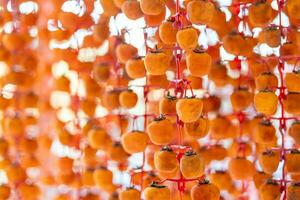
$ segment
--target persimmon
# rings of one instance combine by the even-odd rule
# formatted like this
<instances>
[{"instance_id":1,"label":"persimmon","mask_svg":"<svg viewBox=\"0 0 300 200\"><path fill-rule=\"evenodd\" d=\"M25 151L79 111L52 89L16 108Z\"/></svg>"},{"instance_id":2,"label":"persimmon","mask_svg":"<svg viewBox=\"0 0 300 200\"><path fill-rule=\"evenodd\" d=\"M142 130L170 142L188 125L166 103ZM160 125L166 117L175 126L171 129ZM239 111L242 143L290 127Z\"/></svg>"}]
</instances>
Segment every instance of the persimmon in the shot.
<instances>
[{"instance_id":1,"label":"persimmon","mask_svg":"<svg viewBox=\"0 0 300 200\"><path fill-rule=\"evenodd\" d=\"M295 123L294 121L290 127L289 126L288 133L293 139L297 144L300 144L300 123L299 121L295 121Z\"/></svg>"},{"instance_id":2,"label":"persimmon","mask_svg":"<svg viewBox=\"0 0 300 200\"><path fill-rule=\"evenodd\" d=\"M131 78L133 79L140 78L144 77L146 75L146 71L144 61L142 58L143 57L138 57L130 59L126 62L126 63L125 67L127 75Z\"/></svg>"},{"instance_id":3,"label":"persimmon","mask_svg":"<svg viewBox=\"0 0 300 200\"><path fill-rule=\"evenodd\" d=\"M283 101L283 106L284 104L285 111L291 114L298 115L300 114L300 104L298 103L300 100L300 93L296 93L290 92L286 95L286 97Z\"/></svg>"},{"instance_id":4,"label":"persimmon","mask_svg":"<svg viewBox=\"0 0 300 200\"><path fill-rule=\"evenodd\" d=\"M227 82L227 71L226 66L219 62L215 62L217 63L213 63L212 67L208 76L209 79L214 82L217 87L221 87L225 85Z\"/></svg>"},{"instance_id":5,"label":"persimmon","mask_svg":"<svg viewBox=\"0 0 300 200\"><path fill-rule=\"evenodd\" d=\"M273 174L277 169L280 161L280 152L270 151L267 150L260 154L258 158L261 168L262 166L263 171L269 174Z\"/></svg>"},{"instance_id":6,"label":"persimmon","mask_svg":"<svg viewBox=\"0 0 300 200\"><path fill-rule=\"evenodd\" d=\"M159 185L158 184L154 182L149 187L145 188L144 192L145 200L154 200L152 199L159 200L171 200L171 193L167 186Z\"/></svg>"},{"instance_id":7,"label":"persimmon","mask_svg":"<svg viewBox=\"0 0 300 200\"><path fill-rule=\"evenodd\" d=\"M4 47L9 51L14 51L18 50L23 47L26 43L23 35L18 33L12 33L10 34L3 34L1 40Z\"/></svg>"},{"instance_id":8,"label":"persimmon","mask_svg":"<svg viewBox=\"0 0 300 200\"><path fill-rule=\"evenodd\" d=\"M252 95L247 88L239 88L235 90L234 91L230 97L231 103L234 111L240 111L245 109L250 106L251 102L252 104L253 99Z\"/></svg>"},{"instance_id":9,"label":"persimmon","mask_svg":"<svg viewBox=\"0 0 300 200\"><path fill-rule=\"evenodd\" d=\"M231 135L226 134L228 133L228 130L231 125L230 121L224 117L222 116L218 116L214 119L210 120L210 133L213 138L218 139L220 139L229 138L227 137Z\"/></svg>"},{"instance_id":10,"label":"persimmon","mask_svg":"<svg viewBox=\"0 0 300 200\"><path fill-rule=\"evenodd\" d=\"M92 72L93 78L99 83L101 83L107 81L110 75L110 71L111 65L108 63L100 63L95 65L94 66Z\"/></svg>"},{"instance_id":11,"label":"persimmon","mask_svg":"<svg viewBox=\"0 0 300 200\"><path fill-rule=\"evenodd\" d=\"M176 114L176 107L177 99L176 97L169 94L165 95L163 95L165 96L161 98L159 102L159 111L161 114L168 115L172 115Z\"/></svg>"},{"instance_id":12,"label":"persimmon","mask_svg":"<svg viewBox=\"0 0 300 200\"><path fill-rule=\"evenodd\" d=\"M125 64L129 59L136 57L137 53L137 48L130 44L122 43L123 44L119 44L116 48L116 54L119 61L120 62Z\"/></svg>"},{"instance_id":13,"label":"persimmon","mask_svg":"<svg viewBox=\"0 0 300 200\"><path fill-rule=\"evenodd\" d=\"M242 51L242 49L245 45L245 41L243 37L238 33L234 32L231 32L231 33L225 36L222 40L224 49L229 53L235 55L239 55Z\"/></svg>"},{"instance_id":14,"label":"persimmon","mask_svg":"<svg viewBox=\"0 0 300 200\"><path fill-rule=\"evenodd\" d=\"M1 185L0 186L0 198L3 199L8 199L11 193L11 190L9 186L3 184Z\"/></svg>"},{"instance_id":15,"label":"persimmon","mask_svg":"<svg viewBox=\"0 0 300 200\"><path fill-rule=\"evenodd\" d=\"M25 130L24 129L24 124L20 117L21 116L16 115L11 117L6 117L4 123L4 130L9 134L12 136L19 136L23 134Z\"/></svg>"},{"instance_id":16,"label":"persimmon","mask_svg":"<svg viewBox=\"0 0 300 200\"><path fill-rule=\"evenodd\" d=\"M144 62L145 62L145 67L147 71L150 75L164 75L170 65L170 61L168 55L164 52L160 50L154 50L152 51L146 55Z\"/></svg>"},{"instance_id":17,"label":"persimmon","mask_svg":"<svg viewBox=\"0 0 300 200\"><path fill-rule=\"evenodd\" d=\"M100 0L101 6L102 4L103 10L104 10L103 15L108 17L117 15L119 12L120 11L118 7L115 5L113 0Z\"/></svg>"},{"instance_id":18,"label":"persimmon","mask_svg":"<svg viewBox=\"0 0 300 200\"><path fill-rule=\"evenodd\" d=\"M288 13L288 17L289 16L296 19L300 19L299 10L299 2L295 1L296 0L292 0L290 1L286 4L286 8Z\"/></svg>"},{"instance_id":19,"label":"persimmon","mask_svg":"<svg viewBox=\"0 0 300 200\"><path fill-rule=\"evenodd\" d=\"M210 174L209 176L211 183L215 184L220 190L225 190L229 191L233 186L233 183L231 178L227 171L217 171L215 172Z\"/></svg>"},{"instance_id":20,"label":"persimmon","mask_svg":"<svg viewBox=\"0 0 300 200\"><path fill-rule=\"evenodd\" d=\"M163 43L170 45L172 45L176 43L176 35L178 30L179 29L175 26L174 21L175 20L169 19L168 20L162 23L159 27L159 36Z\"/></svg>"},{"instance_id":21,"label":"persimmon","mask_svg":"<svg viewBox=\"0 0 300 200\"><path fill-rule=\"evenodd\" d=\"M121 138L121 143L125 151L130 154L141 152L143 152L145 149L149 140L149 138L147 134L141 131L132 131L130 132L124 133Z\"/></svg>"},{"instance_id":22,"label":"persimmon","mask_svg":"<svg viewBox=\"0 0 300 200\"><path fill-rule=\"evenodd\" d=\"M9 143L3 138L1 138L0 141L0 155L3 157L5 157L9 150Z\"/></svg>"},{"instance_id":23,"label":"persimmon","mask_svg":"<svg viewBox=\"0 0 300 200\"><path fill-rule=\"evenodd\" d=\"M287 200L299 199L300 197L300 186L299 182L295 182L297 183L293 183L287 187Z\"/></svg>"},{"instance_id":24,"label":"persimmon","mask_svg":"<svg viewBox=\"0 0 300 200\"><path fill-rule=\"evenodd\" d=\"M300 51L296 44L292 42L287 42L283 44L280 47L280 55L284 57L284 56L288 56L286 57L293 55L299 55ZM297 61L297 59L292 57L290 58L286 58L285 61L286 62L289 64L294 65Z\"/></svg>"},{"instance_id":25,"label":"persimmon","mask_svg":"<svg viewBox=\"0 0 300 200\"><path fill-rule=\"evenodd\" d=\"M86 194L84 195L86 196L82 196L81 199L82 200L98 200L99 197L98 194L88 193Z\"/></svg>"},{"instance_id":26,"label":"persimmon","mask_svg":"<svg viewBox=\"0 0 300 200\"><path fill-rule=\"evenodd\" d=\"M202 83L203 81L201 77L194 77L196 76L189 75L188 77L187 75L187 80L190 82L190 86L194 89L202 89L203 87L202 88Z\"/></svg>"},{"instance_id":27,"label":"persimmon","mask_svg":"<svg viewBox=\"0 0 300 200\"><path fill-rule=\"evenodd\" d=\"M154 163L155 167L158 171L165 172L171 172L175 171L178 167L178 163L176 155L176 153L171 150L171 149L167 147L163 147L161 151L155 152L154 157Z\"/></svg>"},{"instance_id":28,"label":"persimmon","mask_svg":"<svg viewBox=\"0 0 300 200\"><path fill-rule=\"evenodd\" d=\"M204 147L200 148L199 152L198 152L204 159L206 165L208 165L211 161L216 160L220 161L225 159L227 156L227 151L223 146L219 145L214 145L208 148Z\"/></svg>"},{"instance_id":29,"label":"persimmon","mask_svg":"<svg viewBox=\"0 0 300 200\"><path fill-rule=\"evenodd\" d=\"M192 200L204 199L207 200L219 200L220 198L220 192L219 188L215 185L206 181L202 181L204 182L199 182L199 184L195 185L191 190L191 196Z\"/></svg>"},{"instance_id":30,"label":"persimmon","mask_svg":"<svg viewBox=\"0 0 300 200\"><path fill-rule=\"evenodd\" d=\"M255 168L253 163L245 158L239 157L235 158L232 158L229 162L228 167L228 171L230 175L233 180L247 180L252 179L254 174L255 174Z\"/></svg>"},{"instance_id":31,"label":"persimmon","mask_svg":"<svg viewBox=\"0 0 300 200\"><path fill-rule=\"evenodd\" d=\"M288 91L291 92L296 92L300 93L300 71L294 71L291 73L286 73L285 78L285 83Z\"/></svg>"},{"instance_id":32,"label":"persimmon","mask_svg":"<svg viewBox=\"0 0 300 200\"><path fill-rule=\"evenodd\" d=\"M136 103L137 105L138 98L137 94L131 90L129 89L127 90L126 90L120 93L119 98L120 105L125 108L128 109L135 107Z\"/></svg>"},{"instance_id":33,"label":"persimmon","mask_svg":"<svg viewBox=\"0 0 300 200\"><path fill-rule=\"evenodd\" d=\"M140 6L140 2L138 1L131 1L127 0L126 2L125 0L121 7L122 12L124 13L127 18L132 20L136 20L142 17L143 15L143 13Z\"/></svg>"},{"instance_id":34,"label":"persimmon","mask_svg":"<svg viewBox=\"0 0 300 200\"><path fill-rule=\"evenodd\" d=\"M140 200L141 192L136 189L132 188L128 188L128 189L121 191L119 195L119 199L122 200Z\"/></svg>"},{"instance_id":35,"label":"persimmon","mask_svg":"<svg viewBox=\"0 0 300 200\"><path fill-rule=\"evenodd\" d=\"M199 77L205 76L205 75L209 74L209 72L211 68L212 63L212 59L210 55L209 54L204 52L203 50L195 48L192 52L188 53L188 54L186 58L187 67L192 76Z\"/></svg>"},{"instance_id":36,"label":"persimmon","mask_svg":"<svg viewBox=\"0 0 300 200\"><path fill-rule=\"evenodd\" d=\"M277 110L278 102L278 98L274 92L267 90L263 90L254 95L254 104L257 111L263 114L268 115L274 115Z\"/></svg>"},{"instance_id":37,"label":"persimmon","mask_svg":"<svg viewBox=\"0 0 300 200\"><path fill-rule=\"evenodd\" d=\"M269 27L271 28L267 28L265 34L265 41L269 47L275 48L279 46L281 42L281 35L280 30L275 27Z\"/></svg>"},{"instance_id":38,"label":"persimmon","mask_svg":"<svg viewBox=\"0 0 300 200\"><path fill-rule=\"evenodd\" d=\"M84 113L89 116L93 116L95 112L97 106L97 102L96 104L95 100L91 99L87 99L87 98L85 99L81 99L80 102L80 106Z\"/></svg>"},{"instance_id":39,"label":"persimmon","mask_svg":"<svg viewBox=\"0 0 300 200\"><path fill-rule=\"evenodd\" d=\"M275 199L279 200L280 198L281 193L280 189L280 185L274 181L270 180L268 180L268 181L261 185L259 189L259 195L260 199L265 200L271 200Z\"/></svg>"},{"instance_id":40,"label":"persimmon","mask_svg":"<svg viewBox=\"0 0 300 200\"><path fill-rule=\"evenodd\" d=\"M258 2L254 4L252 4L249 8L249 22L255 27L263 27L267 25L273 18L273 11L271 6L269 2Z\"/></svg>"},{"instance_id":41,"label":"persimmon","mask_svg":"<svg viewBox=\"0 0 300 200\"><path fill-rule=\"evenodd\" d=\"M169 82L167 78L166 74L160 75L153 75L149 74L148 76L147 74L147 83L150 85L159 87L164 88L168 86Z\"/></svg>"},{"instance_id":42,"label":"persimmon","mask_svg":"<svg viewBox=\"0 0 300 200\"><path fill-rule=\"evenodd\" d=\"M195 97L189 98L185 97L187 98L180 99L177 101L176 106L176 111L178 115L179 119L185 123L189 123L194 122L197 120L198 120L202 113L203 103L204 102L200 99Z\"/></svg>"},{"instance_id":43,"label":"persimmon","mask_svg":"<svg viewBox=\"0 0 300 200\"><path fill-rule=\"evenodd\" d=\"M206 113L210 112L214 112L218 111L221 105L221 101L219 97L213 95L209 95L211 96L205 97L203 99L203 112Z\"/></svg>"},{"instance_id":44,"label":"persimmon","mask_svg":"<svg viewBox=\"0 0 300 200\"><path fill-rule=\"evenodd\" d=\"M70 90L70 80L65 76L61 76L55 80L55 86L56 90L67 92L71 91Z\"/></svg>"},{"instance_id":45,"label":"persimmon","mask_svg":"<svg viewBox=\"0 0 300 200\"><path fill-rule=\"evenodd\" d=\"M147 132L152 143L153 143L157 145L167 145L167 144L171 143L174 138L174 130L172 122L164 117L162 114L160 117L154 119L147 127Z\"/></svg>"},{"instance_id":46,"label":"persimmon","mask_svg":"<svg viewBox=\"0 0 300 200\"><path fill-rule=\"evenodd\" d=\"M259 189L261 185L262 185L267 182L267 180L271 179L272 177L272 175L268 174L264 173L266 172L258 171L258 173L257 171L253 177L253 180L256 188Z\"/></svg>"},{"instance_id":47,"label":"persimmon","mask_svg":"<svg viewBox=\"0 0 300 200\"><path fill-rule=\"evenodd\" d=\"M96 169L93 174L94 181L97 186L101 189L106 190L113 184L113 173L109 170L103 167L99 167L101 168Z\"/></svg>"},{"instance_id":48,"label":"persimmon","mask_svg":"<svg viewBox=\"0 0 300 200\"><path fill-rule=\"evenodd\" d=\"M197 24L208 24L213 18L216 11L215 5L212 2L204 0L192 0L194 1L189 1L187 5L187 13L189 18L192 23Z\"/></svg>"},{"instance_id":49,"label":"persimmon","mask_svg":"<svg viewBox=\"0 0 300 200\"><path fill-rule=\"evenodd\" d=\"M101 44L107 39L108 39L110 33L109 24L109 17L103 16L101 16L99 22L94 26L93 35L92 35L94 40L99 43Z\"/></svg>"},{"instance_id":50,"label":"persimmon","mask_svg":"<svg viewBox=\"0 0 300 200\"><path fill-rule=\"evenodd\" d=\"M273 141L276 141L276 130L274 126L273 126L271 122L267 121L263 121L257 125L255 129L254 138L254 140L255 142L264 144L269 143Z\"/></svg>"},{"instance_id":51,"label":"persimmon","mask_svg":"<svg viewBox=\"0 0 300 200\"><path fill-rule=\"evenodd\" d=\"M143 0L140 2L140 6L143 13L149 15L159 15L162 11L163 13L164 7L165 9L165 5L164 1L160 0L151 1L149 0Z\"/></svg>"},{"instance_id":52,"label":"persimmon","mask_svg":"<svg viewBox=\"0 0 300 200\"><path fill-rule=\"evenodd\" d=\"M198 44L198 32L194 29L196 28L190 27L185 27L185 28L178 31L176 35L176 39L178 44L182 49L187 50L191 50L196 48Z\"/></svg>"},{"instance_id":53,"label":"persimmon","mask_svg":"<svg viewBox=\"0 0 300 200\"><path fill-rule=\"evenodd\" d=\"M245 142L241 142L233 141L233 142L228 149L228 155L231 157L241 157L245 156L246 157L250 155L251 155L252 151L252 148L250 144Z\"/></svg>"},{"instance_id":54,"label":"persimmon","mask_svg":"<svg viewBox=\"0 0 300 200\"><path fill-rule=\"evenodd\" d=\"M204 173L204 171L205 167L203 158L201 158L201 156L195 152L191 151L187 151L180 160L180 170L183 176L188 179L197 178L201 177Z\"/></svg>"},{"instance_id":55,"label":"persimmon","mask_svg":"<svg viewBox=\"0 0 300 200\"><path fill-rule=\"evenodd\" d=\"M7 175L9 181L12 182L21 182L25 181L25 180L27 177L25 170L25 169L20 166L16 165L12 165L5 168L4 168Z\"/></svg>"},{"instance_id":56,"label":"persimmon","mask_svg":"<svg viewBox=\"0 0 300 200\"><path fill-rule=\"evenodd\" d=\"M113 110L119 107L120 106L119 99L120 91L112 90L110 91L108 91L103 94L101 100L102 105L109 110Z\"/></svg>"},{"instance_id":57,"label":"persimmon","mask_svg":"<svg viewBox=\"0 0 300 200\"><path fill-rule=\"evenodd\" d=\"M96 149L104 150L104 151L108 150L111 146L112 144L112 140L111 138L105 130L99 127L95 127L90 130L89 131L87 136L89 145L93 148Z\"/></svg>"},{"instance_id":58,"label":"persimmon","mask_svg":"<svg viewBox=\"0 0 300 200\"><path fill-rule=\"evenodd\" d=\"M269 90L275 92L276 89L278 85L278 80L276 76L272 73L268 72L263 72L265 73L262 73L255 78L255 84L256 88L258 91L265 90Z\"/></svg>"},{"instance_id":59,"label":"persimmon","mask_svg":"<svg viewBox=\"0 0 300 200\"><path fill-rule=\"evenodd\" d=\"M31 199L36 199L40 196L41 192L38 186L31 184L22 183L19 187L20 195L25 198L30 200Z\"/></svg>"},{"instance_id":60,"label":"persimmon","mask_svg":"<svg viewBox=\"0 0 300 200\"><path fill-rule=\"evenodd\" d=\"M287 172L288 172L292 174L296 174L300 173L300 164L299 166L300 160L300 151L296 150L291 150L291 152L286 154L286 166Z\"/></svg>"},{"instance_id":61,"label":"persimmon","mask_svg":"<svg viewBox=\"0 0 300 200\"><path fill-rule=\"evenodd\" d=\"M123 148L121 144L119 143L114 143L110 149L109 148L108 154L109 158L114 161L122 163L122 162L126 162L126 161L129 156Z\"/></svg>"},{"instance_id":62,"label":"persimmon","mask_svg":"<svg viewBox=\"0 0 300 200\"><path fill-rule=\"evenodd\" d=\"M196 121L195 122L185 123L184 126L184 130L186 134L193 138L198 139L205 137L208 134L209 130L209 120L207 118L201 117Z\"/></svg>"},{"instance_id":63,"label":"persimmon","mask_svg":"<svg viewBox=\"0 0 300 200\"><path fill-rule=\"evenodd\" d=\"M158 26L165 20L166 16L166 9L167 8L163 7L162 12L160 14L156 15L150 15L144 14L144 19L147 26L152 27L156 27Z\"/></svg>"}]
</instances>

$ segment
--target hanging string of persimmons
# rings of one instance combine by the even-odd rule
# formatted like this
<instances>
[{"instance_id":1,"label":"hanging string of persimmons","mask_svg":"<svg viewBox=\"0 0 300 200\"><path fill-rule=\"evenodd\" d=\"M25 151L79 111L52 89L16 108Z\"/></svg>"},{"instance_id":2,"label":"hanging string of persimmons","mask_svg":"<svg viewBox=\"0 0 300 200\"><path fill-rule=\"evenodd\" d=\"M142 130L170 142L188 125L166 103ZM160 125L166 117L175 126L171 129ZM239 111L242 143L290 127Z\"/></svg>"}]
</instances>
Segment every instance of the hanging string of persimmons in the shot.
<instances>
[{"instance_id":1,"label":"hanging string of persimmons","mask_svg":"<svg viewBox=\"0 0 300 200\"><path fill-rule=\"evenodd\" d=\"M292 200L300 199L300 121L300 2L296 0L235 0L226 6L222 1L200 0L69 0L0 0L0 111L1 127L0 150L1 160L0 199L33 200L43 199L66 200L76 199L85 200L208 200L231 199L245 200L250 199L273 200L285 199ZM144 47L137 47L132 42L135 36L130 30L121 28L117 22L120 15L131 22L142 21L146 27L139 28L142 34L140 42ZM64 10L68 3L76 4L74 12Z\"/></svg>"}]
</instances>

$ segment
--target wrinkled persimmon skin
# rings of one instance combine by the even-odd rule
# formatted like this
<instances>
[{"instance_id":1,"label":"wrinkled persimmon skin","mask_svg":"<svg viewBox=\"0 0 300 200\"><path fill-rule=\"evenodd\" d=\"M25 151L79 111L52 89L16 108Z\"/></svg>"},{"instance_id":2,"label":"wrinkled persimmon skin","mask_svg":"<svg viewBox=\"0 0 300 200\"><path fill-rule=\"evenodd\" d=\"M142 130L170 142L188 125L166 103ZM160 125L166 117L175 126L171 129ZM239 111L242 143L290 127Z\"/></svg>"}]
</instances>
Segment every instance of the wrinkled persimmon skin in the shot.
<instances>
[{"instance_id":1,"label":"wrinkled persimmon skin","mask_svg":"<svg viewBox=\"0 0 300 200\"><path fill-rule=\"evenodd\" d=\"M286 86L288 91L291 92L295 92L299 93L300 91L300 73L298 72L294 72L292 73L286 73L285 77L284 81L285 79Z\"/></svg>"},{"instance_id":2,"label":"wrinkled persimmon skin","mask_svg":"<svg viewBox=\"0 0 300 200\"><path fill-rule=\"evenodd\" d=\"M167 150L163 150L161 151L155 152L154 157L154 163L155 167L158 171L165 172L171 172L175 171L178 167L178 162L176 157L176 153L175 153L172 151Z\"/></svg>"},{"instance_id":3,"label":"wrinkled persimmon skin","mask_svg":"<svg viewBox=\"0 0 300 200\"><path fill-rule=\"evenodd\" d=\"M189 18L192 23L199 24L206 24L210 23L214 16L216 10L214 5L212 2L206 1L202 1L192 0L194 1L189 1L189 3L187 5L187 13Z\"/></svg>"},{"instance_id":4,"label":"wrinkled persimmon skin","mask_svg":"<svg viewBox=\"0 0 300 200\"><path fill-rule=\"evenodd\" d=\"M165 6L164 1L160 0L153 0L155 1L149 0L142 0L140 4L142 12L147 15L158 15L162 12L163 12Z\"/></svg>"},{"instance_id":5,"label":"wrinkled persimmon skin","mask_svg":"<svg viewBox=\"0 0 300 200\"><path fill-rule=\"evenodd\" d=\"M254 176L253 175L253 179L256 189L260 189L258 188L268 180L272 178L272 175L270 175L260 171L261 172L256 172Z\"/></svg>"},{"instance_id":6,"label":"wrinkled persimmon skin","mask_svg":"<svg viewBox=\"0 0 300 200\"><path fill-rule=\"evenodd\" d=\"M247 180L252 179L252 178L255 173L255 169L254 164L250 161L244 158L234 158L229 161L228 168L229 173L233 180Z\"/></svg>"},{"instance_id":7,"label":"wrinkled persimmon skin","mask_svg":"<svg viewBox=\"0 0 300 200\"><path fill-rule=\"evenodd\" d=\"M279 200L280 198L281 193L280 190L280 185L276 183L271 183L265 182L267 183L262 184L259 189L259 195L260 199L265 200Z\"/></svg>"},{"instance_id":8,"label":"wrinkled persimmon skin","mask_svg":"<svg viewBox=\"0 0 300 200\"><path fill-rule=\"evenodd\" d=\"M145 149L149 140L149 138L147 134L143 132L136 131L133 131L125 133L121 136L121 143L125 151L130 154L141 152L143 152Z\"/></svg>"},{"instance_id":9,"label":"wrinkled persimmon skin","mask_svg":"<svg viewBox=\"0 0 300 200\"><path fill-rule=\"evenodd\" d=\"M200 119L194 122L189 123L185 123L184 126L184 130L186 134L193 138L198 139L205 137L208 134L209 130L209 120L205 118L201 117Z\"/></svg>"},{"instance_id":10,"label":"wrinkled persimmon skin","mask_svg":"<svg viewBox=\"0 0 300 200\"><path fill-rule=\"evenodd\" d=\"M120 93L119 98L120 105L125 108L128 109L135 107L136 103L137 105L138 98L137 94L130 90L126 90L128 91L124 91Z\"/></svg>"},{"instance_id":11,"label":"wrinkled persimmon skin","mask_svg":"<svg viewBox=\"0 0 300 200\"><path fill-rule=\"evenodd\" d=\"M254 95L254 104L257 111L263 114L268 115L274 115L277 110L278 102L278 98L275 93L274 93L270 91L262 91Z\"/></svg>"},{"instance_id":12,"label":"wrinkled persimmon skin","mask_svg":"<svg viewBox=\"0 0 300 200\"><path fill-rule=\"evenodd\" d=\"M273 11L271 6L269 2L264 2L260 3L254 4L249 7L249 22L255 27L263 27L272 20L273 16Z\"/></svg>"},{"instance_id":13,"label":"wrinkled persimmon skin","mask_svg":"<svg viewBox=\"0 0 300 200\"><path fill-rule=\"evenodd\" d=\"M287 187L287 199L290 200L296 199L300 199L300 188L299 184L293 184Z\"/></svg>"},{"instance_id":14,"label":"wrinkled persimmon skin","mask_svg":"<svg viewBox=\"0 0 300 200\"><path fill-rule=\"evenodd\" d=\"M170 190L166 187L161 187L163 186L158 187L154 187L150 186L146 188L145 188L144 192L145 198L145 200L171 200L171 194Z\"/></svg>"},{"instance_id":15,"label":"wrinkled persimmon skin","mask_svg":"<svg viewBox=\"0 0 300 200\"><path fill-rule=\"evenodd\" d=\"M212 64L212 60L211 56L207 53L203 52L198 52L194 50L188 54L186 59L187 67L192 76L199 77L205 76L205 75L209 74Z\"/></svg>"},{"instance_id":16,"label":"wrinkled persimmon skin","mask_svg":"<svg viewBox=\"0 0 300 200\"><path fill-rule=\"evenodd\" d=\"M143 13L140 7L140 3L139 1L135 1L127 0L122 4L121 8L122 12L126 15L127 18L132 20L136 20L142 17L143 15Z\"/></svg>"},{"instance_id":17,"label":"wrinkled persimmon skin","mask_svg":"<svg viewBox=\"0 0 300 200\"><path fill-rule=\"evenodd\" d=\"M246 109L252 103L253 99L253 97L251 93L246 89L237 89L231 94L230 98L233 109L237 112Z\"/></svg>"},{"instance_id":18,"label":"wrinkled persimmon skin","mask_svg":"<svg viewBox=\"0 0 300 200\"><path fill-rule=\"evenodd\" d=\"M191 190L191 196L192 200L205 200L203 199L208 200L219 200L220 198L220 192L218 188L218 187L211 183L202 183L195 185Z\"/></svg>"},{"instance_id":19,"label":"wrinkled persimmon skin","mask_svg":"<svg viewBox=\"0 0 300 200\"><path fill-rule=\"evenodd\" d=\"M276 130L274 126L270 123L266 122L267 123L261 122L255 128L254 137L254 141L260 144L268 144L274 141L276 141Z\"/></svg>"},{"instance_id":20,"label":"wrinkled persimmon skin","mask_svg":"<svg viewBox=\"0 0 300 200\"><path fill-rule=\"evenodd\" d=\"M140 191L137 190L133 188L134 189L128 188L130 189L127 189L123 191L120 192L119 197L120 200L140 200L140 195L141 197Z\"/></svg>"},{"instance_id":21,"label":"wrinkled persimmon skin","mask_svg":"<svg viewBox=\"0 0 300 200\"><path fill-rule=\"evenodd\" d=\"M182 174L184 177L189 179L201 177L204 173L205 166L203 158L198 154L193 154L191 155L185 155L181 158L180 163L180 170Z\"/></svg>"},{"instance_id":22,"label":"wrinkled persimmon skin","mask_svg":"<svg viewBox=\"0 0 300 200\"><path fill-rule=\"evenodd\" d=\"M198 43L198 34L196 30L194 28L190 27L178 31L176 35L176 39L178 44L182 49L186 50L190 50L195 49Z\"/></svg>"},{"instance_id":23,"label":"wrinkled persimmon skin","mask_svg":"<svg viewBox=\"0 0 300 200\"><path fill-rule=\"evenodd\" d=\"M143 59L139 58L132 58L134 59L129 59L126 63L126 64L125 68L128 76L133 79L140 78L144 77L146 75L146 71L145 66Z\"/></svg>"},{"instance_id":24,"label":"wrinkled persimmon skin","mask_svg":"<svg viewBox=\"0 0 300 200\"><path fill-rule=\"evenodd\" d=\"M216 171L215 173L211 173L209 177L210 177L210 181L214 184L221 190L225 190L229 191L233 187L233 183L231 178L227 171Z\"/></svg>"},{"instance_id":25,"label":"wrinkled persimmon skin","mask_svg":"<svg viewBox=\"0 0 300 200\"><path fill-rule=\"evenodd\" d=\"M178 30L176 26L175 27L174 22L170 21L164 21L159 27L159 36L163 43L167 44L168 45L172 45L176 43L176 35Z\"/></svg>"},{"instance_id":26,"label":"wrinkled persimmon skin","mask_svg":"<svg viewBox=\"0 0 300 200\"><path fill-rule=\"evenodd\" d=\"M203 103L203 102L201 99L197 98L186 98L182 99L179 99L176 104L176 111L178 115L179 119L185 123L189 123L194 122L197 120L198 120L202 113Z\"/></svg>"},{"instance_id":27,"label":"wrinkled persimmon skin","mask_svg":"<svg viewBox=\"0 0 300 200\"><path fill-rule=\"evenodd\" d=\"M145 67L147 71L150 75L164 75L169 67L170 66L170 62L169 58L167 54L163 52L154 52L152 53L148 53L145 58L144 63L145 61Z\"/></svg>"},{"instance_id":28,"label":"wrinkled persimmon skin","mask_svg":"<svg viewBox=\"0 0 300 200\"><path fill-rule=\"evenodd\" d=\"M287 154L286 155L286 166L287 172L291 173L292 174L296 174L300 173L300 154L297 150L296 152L291 152Z\"/></svg>"},{"instance_id":29,"label":"wrinkled persimmon skin","mask_svg":"<svg viewBox=\"0 0 300 200\"><path fill-rule=\"evenodd\" d=\"M297 121L295 122L290 126L288 130L288 134L292 137L297 144L300 144L300 123Z\"/></svg>"},{"instance_id":30,"label":"wrinkled persimmon skin","mask_svg":"<svg viewBox=\"0 0 300 200\"><path fill-rule=\"evenodd\" d=\"M268 151L261 153L258 158L260 164L264 172L268 174L272 174L277 170L280 160L280 154L279 152L271 151Z\"/></svg>"},{"instance_id":31,"label":"wrinkled persimmon skin","mask_svg":"<svg viewBox=\"0 0 300 200\"><path fill-rule=\"evenodd\" d=\"M286 112L290 114L296 115L300 115L300 103L299 105L300 97L300 93L289 93L285 96L287 97L283 100L283 105L284 107Z\"/></svg>"},{"instance_id":32,"label":"wrinkled persimmon skin","mask_svg":"<svg viewBox=\"0 0 300 200\"><path fill-rule=\"evenodd\" d=\"M174 138L174 130L173 125L171 121L165 118L161 119L156 119L149 124L148 124L147 128L147 132L152 143L156 144L157 145L166 145L172 142Z\"/></svg>"},{"instance_id":33,"label":"wrinkled persimmon skin","mask_svg":"<svg viewBox=\"0 0 300 200\"><path fill-rule=\"evenodd\" d=\"M259 75L255 78L255 83L256 89L260 91L261 90L265 90L276 91L276 89L278 85L278 78L272 73L263 73Z\"/></svg>"}]
</instances>

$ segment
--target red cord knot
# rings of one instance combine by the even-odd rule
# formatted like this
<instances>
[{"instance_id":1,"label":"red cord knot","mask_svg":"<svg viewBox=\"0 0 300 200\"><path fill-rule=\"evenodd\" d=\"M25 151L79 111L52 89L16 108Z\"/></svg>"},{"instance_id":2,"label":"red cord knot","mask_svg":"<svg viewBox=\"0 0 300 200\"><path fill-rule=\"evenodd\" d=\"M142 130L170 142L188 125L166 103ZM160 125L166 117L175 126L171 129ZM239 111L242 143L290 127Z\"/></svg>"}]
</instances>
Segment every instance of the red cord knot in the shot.
<instances>
[{"instance_id":1,"label":"red cord knot","mask_svg":"<svg viewBox=\"0 0 300 200\"><path fill-rule=\"evenodd\" d=\"M238 119L240 124L244 122L246 117L246 114L244 112L240 111L241 112L236 113L236 115Z\"/></svg>"},{"instance_id":2,"label":"red cord knot","mask_svg":"<svg viewBox=\"0 0 300 200\"><path fill-rule=\"evenodd\" d=\"M286 119L284 118L280 118L279 121L279 129L284 130L285 132L286 128Z\"/></svg>"}]
</instances>

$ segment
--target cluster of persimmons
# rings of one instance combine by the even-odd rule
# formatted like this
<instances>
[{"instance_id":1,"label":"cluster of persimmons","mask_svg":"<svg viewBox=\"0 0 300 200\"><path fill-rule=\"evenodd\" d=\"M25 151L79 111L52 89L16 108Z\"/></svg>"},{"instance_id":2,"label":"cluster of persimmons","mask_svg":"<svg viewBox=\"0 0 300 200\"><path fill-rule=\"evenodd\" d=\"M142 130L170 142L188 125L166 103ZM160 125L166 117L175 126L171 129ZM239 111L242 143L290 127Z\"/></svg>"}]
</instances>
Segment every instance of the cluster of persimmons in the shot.
<instances>
[{"instance_id":1,"label":"cluster of persimmons","mask_svg":"<svg viewBox=\"0 0 300 200\"><path fill-rule=\"evenodd\" d=\"M0 133L0 167L2 171L0 179L0 199L27 200L78 200L216 200L223 199L300 200L300 0L234 0L226 5L223 1L205 0L5 0L0 0ZM116 34L112 30L119 15L131 22L142 21L143 47L136 47L128 38L130 30L122 29ZM77 11L65 11L64 6L71 3L76 4ZM93 59L87 58L89 53L94 55Z\"/></svg>"}]
</instances>

